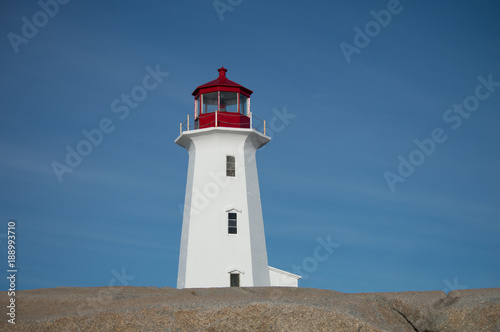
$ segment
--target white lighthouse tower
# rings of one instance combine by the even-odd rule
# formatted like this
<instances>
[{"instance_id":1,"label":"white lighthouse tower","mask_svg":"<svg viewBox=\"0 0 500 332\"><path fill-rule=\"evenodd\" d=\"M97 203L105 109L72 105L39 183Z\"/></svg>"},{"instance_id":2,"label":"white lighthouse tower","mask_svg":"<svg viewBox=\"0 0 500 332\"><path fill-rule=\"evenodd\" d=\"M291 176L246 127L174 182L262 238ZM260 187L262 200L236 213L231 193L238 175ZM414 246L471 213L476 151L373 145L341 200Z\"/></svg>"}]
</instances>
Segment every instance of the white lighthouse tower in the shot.
<instances>
[{"instance_id":1,"label":"white lighthouse tower","mask_svg":"<svg viewBox=\"0 0 500 332\"><path fill-rule=\"evenodd\" d=\"M270 141L270 137L265 135L265 124L258 120L261 128L255 128L250 107L250 97L252 91L226 78L226 69L221 67L217 79L200 86L192 93L194 97L194 120L190 129L189 115L186 128L181 125L181 133L175 142L189 151L189 160L180 251L177 288L232 287L270 286L279 285L296 287L299 276L267 266L268 264L255 152Z\"/></svg>"}]
</instances>

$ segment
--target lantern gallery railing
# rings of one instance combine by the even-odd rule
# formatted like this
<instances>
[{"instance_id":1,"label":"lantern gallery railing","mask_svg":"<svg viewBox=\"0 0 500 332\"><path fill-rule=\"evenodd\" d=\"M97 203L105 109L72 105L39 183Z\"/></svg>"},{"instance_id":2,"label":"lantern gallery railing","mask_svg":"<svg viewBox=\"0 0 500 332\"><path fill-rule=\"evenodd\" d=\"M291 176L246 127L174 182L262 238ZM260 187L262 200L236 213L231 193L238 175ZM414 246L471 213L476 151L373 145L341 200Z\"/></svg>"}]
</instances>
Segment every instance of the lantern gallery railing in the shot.
<instances>
[{"instance_id":1,"label":"lantern gallery railing","mask_svg":"<svg viewBox=\"0 0 500 332\"><path fill-rule=\"evenodd\" d=\"M266 135L266 122L252 115L250 117L237 113L215 111L210 113L201 114L193 121L191 117L188 114L187 119L184 123L180 123L180 135L185 131L214 127L244 128L252 128Z\"/></svg>"}]
</instances>

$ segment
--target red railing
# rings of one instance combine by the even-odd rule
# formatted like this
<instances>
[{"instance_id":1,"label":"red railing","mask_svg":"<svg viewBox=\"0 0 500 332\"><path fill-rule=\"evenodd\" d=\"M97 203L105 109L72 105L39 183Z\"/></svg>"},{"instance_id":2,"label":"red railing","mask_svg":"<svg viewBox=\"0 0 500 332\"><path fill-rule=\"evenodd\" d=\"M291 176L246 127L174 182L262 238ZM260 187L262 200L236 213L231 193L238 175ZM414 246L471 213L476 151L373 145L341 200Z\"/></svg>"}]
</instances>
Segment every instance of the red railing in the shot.
<instances>
[{"instance_id":1,"label":"red railing","mask_svg":"<svg viewBox=\"0 0 500 332\"><path fill-rule=\"evenodd\" d=\"M227 112L222 112L216 111L216 112L201 114L195 119L194 123L191 123L189 115L185 122L180 124L180 132L197 129L201 129L213 127L245 128L253 128L265 134L266 129L264 121L252 115L253 122L251 118L243 114Z\"/></svg>"},{"instance_id":2,"label":"red railing","mask_svg":"<svg viewBox=\"0 0 500 332\"><path fill-rule=\"evenodd\" d=\"M214 112L212 113L200 114L195 121L195 129L201 129L211 127L220 127L243 128L250 128L250 118L244 115L238 113L222 112Z\"/></svg>"}]
</instances>

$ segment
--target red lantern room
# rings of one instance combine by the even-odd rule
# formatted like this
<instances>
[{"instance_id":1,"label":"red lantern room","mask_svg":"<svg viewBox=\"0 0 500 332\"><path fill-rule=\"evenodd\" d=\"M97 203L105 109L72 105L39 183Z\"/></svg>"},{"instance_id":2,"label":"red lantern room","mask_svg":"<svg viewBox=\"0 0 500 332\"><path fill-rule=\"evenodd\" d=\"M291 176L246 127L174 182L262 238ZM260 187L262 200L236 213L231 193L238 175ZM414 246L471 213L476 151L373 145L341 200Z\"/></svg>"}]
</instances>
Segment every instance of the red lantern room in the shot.
<instances>
[{"instance_id":1,"label":"red lantern room","mask_svg":"<svg viewBox=\"0 0 500 332\"><path fill-rule=\"evenodd\" d=\"M194 108L195 118L194 129L200 129L214 127L252 128L251 120L252 116L250 110L250 97L252 91L226 78L227 69L222 66L219 70L219 77L212 81L197 87L192 94L195 99L195 106Z\"/></svg>"}]
</instances>

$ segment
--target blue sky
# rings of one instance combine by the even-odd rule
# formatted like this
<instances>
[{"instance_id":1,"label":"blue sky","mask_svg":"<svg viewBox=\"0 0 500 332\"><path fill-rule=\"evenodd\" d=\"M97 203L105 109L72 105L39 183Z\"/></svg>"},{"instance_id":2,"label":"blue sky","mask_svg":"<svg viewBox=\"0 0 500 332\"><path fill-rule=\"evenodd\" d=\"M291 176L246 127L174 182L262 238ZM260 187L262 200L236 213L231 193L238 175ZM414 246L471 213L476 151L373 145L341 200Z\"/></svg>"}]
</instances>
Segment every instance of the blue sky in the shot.
<instances>
[{"instance_id":1,"label":"blue sky","mask_svg":"<svg viewBox=\"0 0 500 332\"><path fill-rule=\"evenodd\" d=\"M272 141L257 155L269 264L291 272L298 266L306 276L299 286L358 292L444 290L500 286L500 130L500 5L495 1L242 1L193 1L105 2L60 0L63 4L47 1L48 16L37 1L5 1L0 6L1 47L0 176L0 249L6 252L7 221L16 218L18 278L19 289L121 285L175 287L188 156L185 150L174 143L180 124L193 110L192 90L216 78L221 64L228 69L226 77L253 90L251 106L255 115L272 123ZM66 166L67 147L76 150L78 145L88 154L59 180L53 168L54 161ZM83 132L97 129L104 122L106 132L89 153ZM319 240L336 243L325 260L313 258ZM150 91L139 88L150 71L160 72L157 81L149 80ZM127 105L121 96L142 92L139 102ZM399 166L411 160L416 166Z\"/></svg>"}]
</instances>

